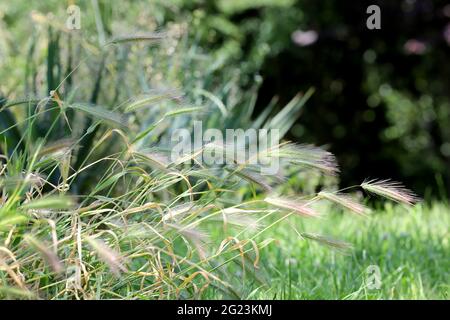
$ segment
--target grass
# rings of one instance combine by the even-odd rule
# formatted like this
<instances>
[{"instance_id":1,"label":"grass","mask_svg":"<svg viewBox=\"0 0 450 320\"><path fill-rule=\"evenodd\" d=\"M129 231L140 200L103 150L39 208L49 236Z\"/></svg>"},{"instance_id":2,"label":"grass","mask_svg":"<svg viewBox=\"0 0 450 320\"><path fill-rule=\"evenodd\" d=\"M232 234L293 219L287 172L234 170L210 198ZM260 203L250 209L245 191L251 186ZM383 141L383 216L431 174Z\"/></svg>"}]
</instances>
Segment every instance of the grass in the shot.
<instances>
[{"instance_id":1,"label":"grass","mask_svg":"<svg viewBox=\"0 0 450 320\"><path fill-rule=\"evenodd\" d=\"M230 128L280 129L281 138L289 131L314 90L297 95L279 111L272 104L255 119L251 119L259 83L248 90L240 89L234 72L217 75L204 58L216 59L198 47L183 25L167 24L168 36L155 42L151 33L120 35L121 26L113 26L107 15L130 11L111 7L102 9L92 1L96 21L86 18L83 32L71 33L63 27L65 8L61 6L51 15L32 12L33 23L40 26L31 37L25 36L20 22L5 29L11 38L3 65L13 66L17 74L0 73L0 88L5 96L0 106L0 298L77 299L145 299L272 298L283 299L306 298L337 298L446 297L446 269L444 262L438 271L425 261L444 261L448 223L445 207L418 207L410 212L390 206L366 219L369 209L353 198L353 191L359 190L411 206L417 200L410 191L393 182L372 180L340 191L336 190L338 167L334 156L322 148L282 141L277 152L272 146L257 152L280 161L281 172L263 176L261 168L245 161L214 166L201 163L198 152L214 149L222 150L228 146L205 142L199 149L169 161L171 135L176 128L192 128L193 121L203 121L205 128ZM360 288L364 271L370 263L380 265L385 285L377 294ZM29 53L14 54L18 43L28 43ZM409 243L403 234L415 235ZM336 212L323 219L321 213ZM180 35L169 35L179 28ZM149 17L155 13L147 8ZM339 208L347 210L342 216ZM433 259L422 259L433 254Z\"/></svg>"},{"instance_id":2,"label":"grass","mask_svg":"<svg viewBox=\"0 0 450 320\"><path fill-rule=\"evenodd\" d=\"M419 205L409 211L399 206L388 205L375 211L371 217L364 218L332 212L323 220L303 220L293 219L289 221L290 228L285 224L279 224L263 236L278 239L275 243L265 248L261 253L261 259L265 268L268 272L269 285L249 288L247 298L262 299L448 299L450 282L449 239L450 208L441 202L431 205ZM317 243L300 238L297 231L306 230L322 234L350 243L354 247L345 254ZM379 290L367 288L365 281L367 277L367 268L371 265L378 265L381 273L381 286Z\"/></svg>"}]
</instances>

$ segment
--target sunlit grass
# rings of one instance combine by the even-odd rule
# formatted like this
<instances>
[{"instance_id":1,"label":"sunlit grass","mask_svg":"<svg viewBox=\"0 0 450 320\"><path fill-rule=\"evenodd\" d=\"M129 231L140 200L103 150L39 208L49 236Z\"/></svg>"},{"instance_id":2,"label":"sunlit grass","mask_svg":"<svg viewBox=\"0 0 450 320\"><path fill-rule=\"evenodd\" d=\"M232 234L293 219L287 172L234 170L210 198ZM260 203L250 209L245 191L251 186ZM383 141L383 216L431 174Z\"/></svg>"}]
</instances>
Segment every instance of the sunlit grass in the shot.
<instances>
[{"instance_id":1,"label":"sunlit grass","mask_svg":"<svg viewBox=\"0 0 450 320\"><path fill-rule=\"evenodd\" d=\"M370 218L361 218L342 214L331 210L326 219L321 221L307 220L300 221L292 219L287 229L286 225L275 227L264 235L279 240L261 252L262 261L268 271L267 275L271 285L258 287L254 286L248 289L248 298L283 299L449 299L450 278L449 245L450 209L447 205L436 203L432 205L420 205L410 212L401 207L388 205L375 211ZM306 229L310 232L315 232L346 241L352 245L352 249L345 254L299 237L298 232ZM371 265L379 266L381 274L381 289L368 289L366 269Z\"/></svg>"}]
</instances>

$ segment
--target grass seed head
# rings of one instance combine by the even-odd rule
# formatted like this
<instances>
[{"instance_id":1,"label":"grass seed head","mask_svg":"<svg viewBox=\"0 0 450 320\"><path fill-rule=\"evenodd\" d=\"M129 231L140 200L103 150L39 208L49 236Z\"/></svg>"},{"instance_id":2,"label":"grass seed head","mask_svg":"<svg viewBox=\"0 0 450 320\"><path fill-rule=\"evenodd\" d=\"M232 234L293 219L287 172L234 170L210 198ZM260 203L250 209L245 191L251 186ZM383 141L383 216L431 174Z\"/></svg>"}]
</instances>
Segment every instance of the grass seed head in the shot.
<instances>
[{"instance_id":1,"label":"grass seed head","mask_svg":"<svg viewBox=\"0 0 450 320\"><path fill-rule=\"evenodd\" d=\"M410 190L405 188L401 183L393 181L387 180L372 180L368 181L364 181L360 186L366 191L394 201L402 204L413 205L421 200Z\"/></svg>"}]
</instances>

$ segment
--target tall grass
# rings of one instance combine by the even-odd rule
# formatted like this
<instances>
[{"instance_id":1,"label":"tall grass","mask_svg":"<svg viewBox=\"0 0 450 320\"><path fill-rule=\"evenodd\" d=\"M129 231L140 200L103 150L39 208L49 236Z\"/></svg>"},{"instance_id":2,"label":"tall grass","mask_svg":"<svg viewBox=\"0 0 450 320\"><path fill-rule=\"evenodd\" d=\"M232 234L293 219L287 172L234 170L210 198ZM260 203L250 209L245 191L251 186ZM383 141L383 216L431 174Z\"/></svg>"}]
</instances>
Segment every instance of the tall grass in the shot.
<instances>
[{"instance_id":1,"label":"tall grass","mask_svg":"<svg viewBox=\"0 0 450 320\"><path fill-rule=\"evenodd\" d=\"M281 172L273 175L261 175L258 167L247 162L217 166L206 166L198 161L199 154L212 145L206 145L178 161L169 161L167 146L173 130L191 126L194 120L202 120L208 127L281 129L282 137L286 134L314 90L299 95L277 113L272 103L257 119L252 120L258 83L249 90L241 90L231 75L226 83L217 83L216 71L197 61L205 58L195 44L190 43L186 24L167 25L167 32L117 34L106 24L108 9L94 5L97 35L68 32L54 17L35 12L31 16L38 27L28 41L28 51L24 53L25 83L16 89L11 85L0 107L1 198L0 219L0 296L4 298L74 299L99 299L103 298L146 299L202 298L207 290L221 293L222 297L241 298L246 281L264 282L259 273L260 250L271 243L273 239L256 240L268 230L293 215L316 217L321 213L312 207L322 201L329 201L359 214L367 213L364 207L341 191L282 193L289 180L299 174L314 172L324 176L335 176L338 172L335 156L318 147L282 142L277 153L266 150L260 151L280 161ZM355 187L407 204L415 202L410 193L394 184L371 181ZM347 246L320 235L304 233L305 238L337 247ZM220 240L210 238L211 230L224 230ZM229 272L229 265L239 265L242 271L237 274ZM8 31L15 37L14 29Z\"/></svg>"}]
</instances>

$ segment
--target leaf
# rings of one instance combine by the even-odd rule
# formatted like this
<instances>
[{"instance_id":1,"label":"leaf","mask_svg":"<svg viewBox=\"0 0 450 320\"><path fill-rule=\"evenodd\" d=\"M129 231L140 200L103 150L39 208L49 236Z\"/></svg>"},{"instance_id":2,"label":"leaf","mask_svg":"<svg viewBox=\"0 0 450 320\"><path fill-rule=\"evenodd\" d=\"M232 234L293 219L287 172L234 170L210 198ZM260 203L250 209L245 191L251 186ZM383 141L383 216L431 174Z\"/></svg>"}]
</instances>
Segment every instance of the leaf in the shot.
<instances>
[{"instance_id":1,"label":"leaf","mask_svg":"<svg viewBox=\"0 0 450 320\"><path fill-rule=\"evenodd\" d=\"M75 204L74 203L72 199L66 196L48 196L48 197L37 199L27 203L21 206L21 208L26 209L66 209L71 207Z\"/></svg>"},{"instance_id":2,"label":"leaf","mask_svg":"<svg viewBox=\"0 0 450 320\"><path fill-rule=\"evenodd\" d=\"M25 186L38 186L42 185L42 181L40 176L36 174L27 174L29 175L24 175L0 177L0 187L2 187L9 190L16 188L22 185Z\"/></svg>"},{"instance_id":3,"label":"leaf","mask_svg":"<svg viewBox=\"0 0 450 320\"><path fill-rule=\"evenodd\" d=\"M36 298L35 294L27 290L22 289L14 287L6 286L0 286L0 293L7 296L18 297L30 299L36 299Z\"/></svg>"},{"instance_id":4,"label":"leaf","mask_svg":"<svg viewBox=\"0 0 450 320\"><path fill-rule=\"evenodd\" d=\"M93 194L98 193L102 190L114 184L115 183L128 172L124 171L122 172L120 172L114 175L109 177L105 180L100 183L97 184L94 191L93 190Z\"/></svg>"},{"instance_id":5,"label":"leaf","mask_svg":"<svg viewBox=\"0 0 450 320\"><path fill-rule=\"evenodd\" d=\"M188 108L184 108L172 111L167 112L163 117L153 124L151 125L146 129L140 132L133 141L133 144L137 142L142 139L154 129L167 118L170 117L176 116L182 114L195 112L203 109L203 107L186 107Z\"/></svg>"},{"instance_id":6,"label":"leaf","mask_svg":"<svg viewBox=\"0 0 450 320\"><path fill-rule=\"evenodd\" d=\"M203 89L197 89L195 92L201 95L202 95L212 101L218 108L224 117L226 117L228 114L227 108L226 107L222 101L216 96L210 92Z\"/></svg>"},{"instance_id":7,"label":"leaf","mask_svg":"<svg viewBox=\"0 0 450 320\"><path fill-rule=\"evenodd\" d=\"M267 129L280 129L280 138L284 137L285 134L289 131L292 126L297 120L300 115L300 110L313 94L315 90L314 88L310 88L303 96L299 94L292 99L283 109L264 126Z\"/></svg>"},{"instance_id":8,"label":"leaf","mask_svg":"<svg viewBox=\"0 0 450 320\"><path fill-rule=\"evenodd\" d=\"M0 105L5 102L6 102L7 103L0 108L0 112L4 111L5 109L10 108L17 105L26 104L30 105L31 104L35 104L39 103L43 100L49 98L41 98L32 97L28 98L25 98L14 100L7 102L6 101L6 99L0 100Z\"/></svg>"},{"instance_id":9,"label":"leaf","mask_svg":"<svg viewBox=\"0 0 450 320\"><path fill-rule=\"evenodd\" d=\"M5 153L11 154L17 146L19 150L23 150L23 145L24 144L20 143L21 139L21 134L17 126L17 122L13 114L8 110L4 110L0 112L0 144L5 142L9 148L9 150L4 150Z\"/></svg>"},{"instance_id":10,"label":"leaf","mask_svg":"<svg viewBox=\"0 0 450 320\"><path fill-rule=\"evenodd\" d=\"M165 117L171 117L187 113L192 113L203 110L205 108L201 107L185 107L187 108L183 108L176 110L170 111L165 114Z\"/></svg>"}]
</instances>

